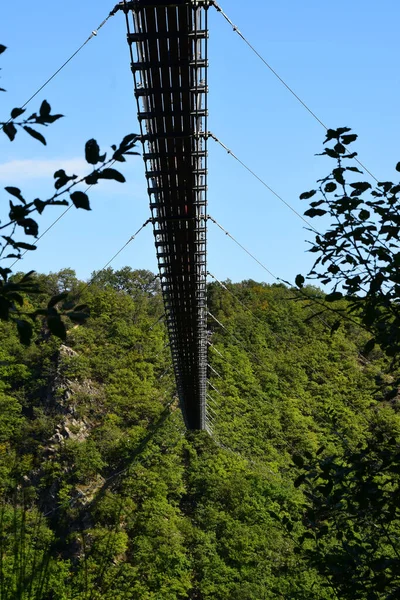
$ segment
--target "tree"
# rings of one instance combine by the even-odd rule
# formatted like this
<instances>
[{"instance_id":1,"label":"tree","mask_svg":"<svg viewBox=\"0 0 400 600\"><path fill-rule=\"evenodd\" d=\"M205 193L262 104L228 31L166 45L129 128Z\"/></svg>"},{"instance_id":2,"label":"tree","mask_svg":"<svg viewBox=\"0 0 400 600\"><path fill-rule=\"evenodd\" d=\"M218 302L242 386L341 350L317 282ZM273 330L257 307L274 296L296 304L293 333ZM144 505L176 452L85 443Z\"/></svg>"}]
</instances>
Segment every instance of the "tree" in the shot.
<instances>
[{"instance_id":1,"label":"tree","mask_svg":"<svg viewBox=\"0 0 400 600\"><path fill-rule=\"evenodd\" d=\"M358 153L349 151L349 147L357 138L347 126L336 130L328 129L324 144L329 144L321 154L335 160L335 166L327 176L319 180L318 188L302 194L299 198L306 200L315 197L305 215L311 218L331 217L331 222L325 234L317 234L309 251L318 255L309 276L333 287L332 292L325 297L328 302L335 302L345 295L349 303L347 311L358 318L362 326L372 334L366 352L378 344L397 362L400 349L400 242L400 184L388 181L375 183L363 180L358 176L365 174L353 163ZM304 279L300 275L297 282L302 285ZM400 172L400 161L395 169Z\"/></svg>"},{"instance_id":2,"label":"tree","mask_svg":"<svg viewBox=\"0 0 400 600\"><path fill-rule=\"evenodd\" d=\"M308 530L299 537L299 552L305 552L311 564L327 577L340 598L376 600L398 597L400 589L399 569L400 563L400 441L397 403L399 380L400 320L400 276L398 267L400 263L400 185L389 181L372 183L361 179L362 171L354 164L357 154L347 149L357 138L348 127L327 131L325 144L329 144L322 154L336 161L332 172L318 182L318 188L302 194L300 198L306 200L317 197L304 214L311 218L330 216L330 223L325 234L317 233L310 251L318 255L309 276L333 288L325 297L332 310L342 317L356 321L371 334L364 350L368 354L380 347L390 360L377 378L375 396L380 402L370 416L365 440L355 445L348 440L343 454L326 452L322 446L316 456L294 456L293 460L300 470L295 486L304 486L306 498L302 520ZM297 284L302 289L305 279L298 275ZM382 396L384 384L389 384L389 392ZM395 169L400 171L400 162Z\"/></svg>"},{"instance_id":3,"label":"tree","mask_svg":"<svg viewBox=\"0 0 400 600\"><path fill-rule=\"evenodd\" d=\"M0 223L0 260L15 259L14 263L20 260L25 253L36 250L36 241L39 235L39 227L36 217L50 206L74 206L78 209L90 210L90 201L86 192L79 189L82 184L91 187L101 180L112 180L122 183L126 182L123 174L112 166L117 162L122 163L126 161L126 156L139 154L134 149L138 138L137 134L129 134L117 145L111 145L112 152L108 157L106 152L102 153L96 139L87 140L85 147L85 158L92 170L84 175L67 174L62 168L54 173L54 193L50 198L42 199L26 200L19 188L11 185L4 188L9 200L9 216ZM35 320L42 319L50 332L63 340L67 337L63 315L74 322L81 323L88 317L85 307L69 300L67 290L55 295L49 299L46 307L31 311L27 309L25 300L26 294L40 293L40 289L32 276L34 272L24 273L18 278L11 278L12 272L9 267L0 267L0 319L14 323L17 328L21 342L28 345L32 338ZM60 114L52 114L50 104L44 99L38 111L26 117L26 108L15 108L11 111L9 120L0 123L3 132L12 143L18 134L22 130L46 146L46 139L37 128L50 126L64 116ZM6 47L0 44L0 54L5 53Z\"/></svg>"}]
</instances>

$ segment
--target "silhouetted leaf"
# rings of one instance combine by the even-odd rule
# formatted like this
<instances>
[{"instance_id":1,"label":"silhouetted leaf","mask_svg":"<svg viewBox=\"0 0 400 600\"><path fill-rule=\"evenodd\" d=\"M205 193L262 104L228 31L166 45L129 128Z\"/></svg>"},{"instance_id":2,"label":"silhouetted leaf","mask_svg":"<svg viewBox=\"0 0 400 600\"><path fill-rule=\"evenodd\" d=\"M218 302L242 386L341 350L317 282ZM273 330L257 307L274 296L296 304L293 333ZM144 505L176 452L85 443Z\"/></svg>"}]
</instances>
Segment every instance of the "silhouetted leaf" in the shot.
<instances>
[{"instance_id":1,"label":"silhouetted leaf","mask_svg":"<svg viewBox=\"0 0 400 600\"><path fill-rule=\"evenodd\" d=\"M349 135L343 135L341 139L342 143L346 145L347 145L353 142L358 138L357 134L351 134Z\"/></svg>"},{"instance_id":2,"label":"silhouetted leaf","mask_svg":"<svg viewBox=\"0 0 400 600\"><path fill-rule=\"evenodd\" d=\"M34 205L39 213L40 214L42 214L43 211L46 206L46 202L44 202L39 199L35 199L34 201Z\"/></svg>"},{"instance_id":3,"label":"silhouetted leaf","mask_svg":"<svg viewBox=\"0 0 400 600\"><path fill-rule=\"evenodd\" d=\"M45 100L44 100L41 105L40 108L40 116L45 119L46 118L50 115L51 111L51 107L49 103Z\"/></svg>"},{"instance_id":4,"label":"silhouetted leaf","mask_svg":"<svg viewBox=\"0 0 400 600\"><path fill-rule=\"evenodd\" d=\"M332 325L330 334L332 335L339 329L341 325L341 321L340 320L336 320L334 324Z\"/></svg>"},{"instance_id":5,"label":"silhouetted leaf","mask_svg":"<svg viewBox=\"0 0 400 600\"><path fill-rule=\"evenodd\" d=\"M359 169L356 167L347 167L346 170L354 172L361 174L363 174L363 172Z\"/></svg>"},{"instance_id":6,"label":"silhouetted leaf","mask_svg":"<svg viewBox=\"0 0 400 600\"><path fill-rule=\"evenodd\" d=\"M76 191L70 195L70 197L72 201L76 208L79 208L87 210L91 210L90 207L89 200L88 196L84 193L79 191Z\"/></svg>"},{"instance_id":7,"label":"silhouetted leaf","mask_svg":"<svg viewBox=\"0 0 400 600\"><path fill-rule=\"evenodd\" d=\"M302 288L304 284L305 280L305 278L300 274L298 274L295 279L295 284L300 288Z\"/></svg>"},{"instance_id":8,"label":"silhouetted leaf","mask_svg":"<svg viewBox=\"0 0 400 600\"><path fill-rule=\"evenodd\" d=\"M25 204L26 203L24 198L22 197L21 190L18 188L10 186L4 188L8 193L17 198L22 202Z\"/></svg>"},{"instance_id":9,"label":"silhouetted leaf","mask_svg":"<svg viewBox=\"0 0 400 600\"><path fill-rule=\"evenodd\" d=\"M0 295L0 319L3 320L8 320L9 316L10 307L10 303L4 296Z\"/></svg>"},{"instance_id":10,"label":"silhouetted leaf","mask_svg":"<svg viewBox=\"0 0 400 600\"><path fill-rule=\"evenodd\" d=\"M26 132L35 139L39 141L44 145L46 145L46 141L43 135L37 131L28 126L25 126L23 127Z\"/></svg>"},{"instance_id":11,"label":"silhouetted leaf","mask_svg":"<svg viewBox=\"0 0 400 600\"><path fill-rule=\"evenodd\" d=\"M363 349L363 354L369 354L374 348L376 344L376 342L375 338L372 338L366 343Z\"/></svg>"},{"instance_id":12,"label":"silhouetted leaf","mask_svg":"<svg viewBox=\"0 0 400 600\"><path fill-rule=\"evenodd\" d=\"M115 180L119 182L123 183L126 181L124 176L118 171L114 169L110 168L106 168L99 172L98 177L100 179Z\"/></svg>"},{"instance_id":13,"label":"silhouetted leaf","mask_svg":"<svg viewBox=\"0 0 400 600\"><path fill-rule=\"evenodd\" d=\"M94 185L98 183L99 175L97 171L95 171L89 175L85 178L85 183L88 185Z\"/></svg>"},{"instance_id":14,"label":"silhouetted leaf","mask_svg":"<svg viewBox=\"0 0 400 600\"><path fill-rule=\"evenodd\" d=\"M82 323L86 321L89 317L90 316L88 313L76 311L72 311L67 313L67 316L73 321L77 323Z\"/></svg>"},{"instance_id":15,"label":"silhouetted leaf","mask_svg":"<svg viewBox=\"0 0 400 600\"><path fill-rule=\"evenodd\" d=\"M301 468L304 467L304 460L302 456L298 454L293 454L292 456L292 460L295 465Z\"/></svg>"},{"instance_id":16,"label":"silhouetted leaf","mask_svg":"<svg viewBox=\"0 0 400 600\"><path fill-rule=\"evenodd\" d=\"M64 324L59 315L54 315L47 317L47 324L49 329L52 334L64 341L66 340L66 329Z\"/></svg>"},{"instance_id":17,"label":"silhouetted leaf","mask_svg":"<svg viewBox=\"0 0 400 600\"><path fill-rule=\"evenodd\" d=\"M3 125L3 130L4 132L10 140L11 141L13 141L17 132L17 131L13 123L11 122Z\"/></svg>"},{"instance_id":18,"label":"silhouetted leaf","mask_svg":"<svg viewBox=\"0 0 400 600\"><path fill-rule=\"evenodd\" d=\"M330 182L326 184L324 192L331 193L337 189L337 185L335 184L336 183Z\"/></svg>"},{"instance_id":19,"label":"silhouetted leaf","mask_svg":"<svg viewBox=\"0 0 400 600\"><path fill-rule=\"evenodd\" d=\"M100 149L98 144L96 140L95 139L91 139L86 142L85 149L85 156L86 160L89 164L96 165L100 160Z\"/></svg>"},{"instance_id":20,"label":"silhouetted leaf","mask_svg":"<svg viewBox=\"0 0 400 600\"><path fill-rule=\"evenodd\" d=\"M323 154L325 154L330 157L335 159L339 158L339 154L334 150L329 148L326 148Z\"/></svg>"},{"instance_id":21,"label":"silhouetted leaf","mask_svg":"<svg viewBox=\"0 0 400 600\"><path fill-rule=\"evenodd\" d=\"M14 119L18 118L18 117L24 113L26 109L18 108L14 108L11 112L11 118Z\"/></svg>"},{"instance_id":22,"label":"silhouetted leaf","mask_svg":"<svg viewBox=\"0 0 400 600\"><path fill-rule=\"evenodd\" d=\"M306 474L304 473L295 479L294 483L294 487L296 488L300 486L304 482L306 478Z\"/></svg>"},{"instance_id":23,"label":"silhouetted leaf","mask_svg":"<svg viewBox=\"0 0 400 600\"><path fill-rule=\"evenodd\" d=\"M32 324L26 321L27 320L21 320L19 319L16 321L17 325L17 329L19 338L21 343L27 346L30 344L32 337L33 333L33 329Z\"/></svg>"},{"instance_id":24,"label":"silhouetted leaf","mask_svg":"<svg viewBox=\"0 0 400 600\"><path fill-rule=\"evenodd\" d=\"M68 297L69 293L70 292L63 292L51 298L51 299L48 304L48 308L52 308L53 307L61 301Z\"/></svg>"},{"instance_id":25,"label":"silhouetted leaf","mask_svg":"<svg viewBox=\"0 0 400 600\"><path fill-rule=\"evenodd\" d=\"M1 54L8 48L2 44L0 44L0 54Z\"/></svg>"},{"instance_id":26,"label":"silhouetted leaf","mask_svg":"<svg viewBox=\"0 0 400 600\"><path fill-rule=\"evenodd\" d=\"M301 199L299 200L305 200L309 199L315 195L316 194L316 190L310 190L312 191L302 193L299 198Z\"/></svg>"},{"instance_id":27,"label":"silhouetted leaf","mask_svg":"<svg viewBox=\"0 0 400 600\"><path fill-rule=\"evenodd\" d=\"M366 182L357 182L355 183L350 183L349 185L356 191L351 194L355 193L360 194L364 192L372 187L370 183Z\"/></svg>"},{"instance_id":28,"label":"silhouetted leaf","mask_svg":"<svg viewBox=\"0 0 400 600\"><path fill-rule=\"evenodd\" d=\"M312 218L316 216L321 216L325 215L327 211L323 210L324 209L311 208L306 211L305 211L304 215Z\"/></svg>"},{"instance_id":29,"label":"silhouetted leaf","mask_svg":"<svg viewBox=\"0 0 400 600\"><path fill-rule=\"evenodd\" d=\"M333 150L339 154L345 154L346 150L344 146L339 141L335 146Z\"/></svg>"},{"instance_id":30,"label":"silhouetted leaf","mask_svg":"<svg viewBox=\"0 0 400 600\"><path fill-rule=\"evenodd\" d=\"M360 211L359 215L359 219L364 220L366 220L370 218L370 212L364 209Z\"/></svg>"},{"instance_id":31,"label":"silhouetted leaf","mask_svg":"<svg viewBox=\"0 0 400 600\"><path fill-rule=\"evenodd\" d=\"M18 242L17 244L16 242L16 247L20 249L24 249L26 250L33 251L37 249L36 246L23 242Z\"/></svg>"},{"instance_id":32,"label":"silhouetted leaf","mask_svg":"<svg viewBox=\"0 0 400 600\"><path fill-rule=\"evenodd\" d=\"M31 235L36 237L38 234L38 225L33 219L29 218L25 218L18 221L18 225L22 226L26 235Z\"/></svg>"},{"instance_id":33,"label":"silhouetted leaf","mask_svg":"<svg viewBox=\"0 0 400 600\"><path fill-rule=\"evenodd\" d=\"M339 300L343 298L343 294L340 292L333 292L325 296L325 301L330 302L338 301Z\"/></svg>"},{"instance_id":34,"label":"silhouetted leaf","mask_svg":"<svg viewBox=\"0 0 400 600\"><path fill-rule=\"evenodd\" d=\"M341 167L339 167L334 169L333 169L332 173L335 179L339 184L343 185L345 184L345 180L343 176L343 171L344 173L345 169Z\"/></svg>"}]
</instances>

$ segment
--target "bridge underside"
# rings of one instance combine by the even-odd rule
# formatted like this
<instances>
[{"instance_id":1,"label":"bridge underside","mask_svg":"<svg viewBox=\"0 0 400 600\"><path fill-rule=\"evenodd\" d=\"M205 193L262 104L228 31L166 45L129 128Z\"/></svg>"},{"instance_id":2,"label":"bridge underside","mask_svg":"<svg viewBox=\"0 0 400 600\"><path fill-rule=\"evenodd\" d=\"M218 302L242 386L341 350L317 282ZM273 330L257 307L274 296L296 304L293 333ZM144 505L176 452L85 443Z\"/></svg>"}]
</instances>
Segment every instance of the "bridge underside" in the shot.
<instances>
[{"instance_id":1,"label":"bridge underside","mask_svg":"<svg viewBox=\"0 0 400 600\"><path fill-rule=\"evenodd\" d=\"M136 0L125 5L139 119L144 143L144 155L157 257L178 392L185 421L188 429L207 429L206 408L207 359L206 291L206 189L207 167L206 139L207 99L207 1L190 0L178 1Z\"/></svg>"}]
</instances>

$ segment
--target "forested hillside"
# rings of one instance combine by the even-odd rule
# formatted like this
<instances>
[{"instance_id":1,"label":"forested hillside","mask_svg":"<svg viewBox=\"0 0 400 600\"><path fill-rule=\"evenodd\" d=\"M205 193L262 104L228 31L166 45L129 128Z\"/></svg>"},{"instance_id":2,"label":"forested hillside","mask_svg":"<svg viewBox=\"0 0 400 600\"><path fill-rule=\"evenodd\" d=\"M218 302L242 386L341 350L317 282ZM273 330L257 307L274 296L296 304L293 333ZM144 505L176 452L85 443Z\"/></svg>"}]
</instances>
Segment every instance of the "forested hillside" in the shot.
<instances>
[{"instance_id":1,"label":"forested hillside","mask_svg":"<svg viewBox=\"0 0 400 600\"><path fill-rule=\"evenodd\" d=\"M43 294L25 297L26 310L41 306L49 297L68 289L74 302L88 305L91 317L82 325L70 324L65 344L50 335L38 316L32 344L23 347L12 324L1 322L0 377L0 480L2 501L0 516L0 598L31 600L228 600L370 598L397 598L399 591L400 524L398 518L400 461L398 400L393 391L394 376L386 375L387 360L377 346L366 355L363 350L369 336L349 319L332 330L336 316L327 311L322 318L312 300L318 290L307 287L308 301L294 289L249 281L209 285L209 414L214 433L186 433L177 402L158 281L151 272L126 269L98 272L89 286L77 280L72 271L36 276Z\"/></svg>"}]
</instances>

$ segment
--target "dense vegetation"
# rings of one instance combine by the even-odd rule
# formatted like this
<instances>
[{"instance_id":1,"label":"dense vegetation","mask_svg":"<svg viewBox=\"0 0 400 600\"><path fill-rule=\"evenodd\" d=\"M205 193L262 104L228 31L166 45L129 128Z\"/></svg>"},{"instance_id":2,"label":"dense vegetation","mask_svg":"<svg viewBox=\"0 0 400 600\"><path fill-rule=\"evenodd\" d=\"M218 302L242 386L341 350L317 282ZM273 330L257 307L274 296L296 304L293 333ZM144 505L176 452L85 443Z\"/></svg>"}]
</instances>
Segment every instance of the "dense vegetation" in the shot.
<instances>
[{"instance_id":1,"label":"dense vegetation","mask_svg":"<svg viewBox=\"0 0 400 600\"><path fill-rule=\"evenodd\" d=\"M376 345L367 357L360 354L369 336L349 320L333 333L334 313L312 318L318 310L311 299L319 292L304 287L311 300L305 302L296 290L249 281L209 286L210 381L209 404L214 434L185 432L176 398L158 281L151 273L126 269L98 273L89 287L78 281L71 270L36 278L44 294L25 297L26 310L34 310L49 297L70 289L73 299L89 306L91 318L80 327L70 322L66 343L50 336L45 323L35 321L34 342L28 347L21 345L12 323L2 322L0 360L0 479L2 502L0 512L0 598L32 600L110 599L176 600L382 598L397 597L399 565L398 478L400 472L398 399L386 394L394 379L386 374L387 359ZM356 464L362 477L353 477Z\"/></svg>"}]
</instances>

